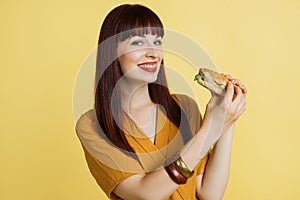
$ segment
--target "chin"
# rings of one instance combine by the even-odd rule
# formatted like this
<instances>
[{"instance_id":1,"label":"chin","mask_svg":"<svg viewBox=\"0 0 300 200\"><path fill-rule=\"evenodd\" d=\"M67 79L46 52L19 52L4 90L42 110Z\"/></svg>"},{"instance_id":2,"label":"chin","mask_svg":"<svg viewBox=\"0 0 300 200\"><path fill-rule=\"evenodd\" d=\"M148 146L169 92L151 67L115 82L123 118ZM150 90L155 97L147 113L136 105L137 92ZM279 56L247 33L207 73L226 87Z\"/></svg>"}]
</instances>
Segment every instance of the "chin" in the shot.
<instances>
[{"instance_id":1,"label":"chin","mask_svg":"<svg viewBox=\"0 0 300 200\"><path fill-rule=\"evenodd\" d=\"M152 74L154 75L144 76L143 79L146 83L152 83L156 81L157 79L157 74Z\"/></svg>"}]
</instances>

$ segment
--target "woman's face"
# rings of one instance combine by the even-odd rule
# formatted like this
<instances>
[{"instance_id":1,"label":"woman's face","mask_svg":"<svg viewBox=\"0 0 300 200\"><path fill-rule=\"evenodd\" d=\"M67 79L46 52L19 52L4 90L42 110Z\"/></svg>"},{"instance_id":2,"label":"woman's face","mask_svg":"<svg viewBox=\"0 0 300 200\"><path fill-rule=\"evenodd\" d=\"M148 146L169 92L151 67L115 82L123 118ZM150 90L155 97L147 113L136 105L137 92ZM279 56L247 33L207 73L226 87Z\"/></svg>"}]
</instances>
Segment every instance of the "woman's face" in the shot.
<instances>
[{"instance_id":1,"label":"woman's face","mask_svg":"<svg viewBox=\"0 0 300 200\"><path fill-rule=\"evenodd\" d=\"M134 36L127 39L123 41L118 43L117 52L119 62L123 73L126 78L129 79L140 81L148 83L156 81L158 72L159 71L161 62L163 58L161 43L162 45L162 38L151 34L147 34L142 36Z\"/></svg>"}]
</instances>

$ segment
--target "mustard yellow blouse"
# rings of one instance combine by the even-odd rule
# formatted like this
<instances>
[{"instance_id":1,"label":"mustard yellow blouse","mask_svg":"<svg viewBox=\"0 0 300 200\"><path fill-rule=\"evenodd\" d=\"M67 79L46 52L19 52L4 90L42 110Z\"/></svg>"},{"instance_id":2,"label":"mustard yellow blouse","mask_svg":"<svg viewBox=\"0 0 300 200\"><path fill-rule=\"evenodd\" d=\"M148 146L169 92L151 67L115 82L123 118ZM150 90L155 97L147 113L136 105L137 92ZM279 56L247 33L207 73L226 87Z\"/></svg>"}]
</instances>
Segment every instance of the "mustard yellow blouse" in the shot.
<instances>
[{"instance_id":1,"label":"mustard yellow blouse","mask_svg":"<svg viewBox=\"0 0 300 200\"><path fill-rule=\"evenodd\" d=\"M135 151L140 161L137 161L131 157L126 155L118 148L106 140L104 135L99 134L101 131L94 110L88 111L81 116L76 125L76 132L81 142L90 171L98 184L110 199L117 199L112 192L117 185L125 179L135 174L149 172L163 165L166 159L182 149L184 144L180 131L166 116L163 109L159 107L157 110L156 123L156 134L154 143L149 139L130 117L126 116L124 117L122 126L125 133L126 138ZM192 200L196 199L196 176L204 173L206 164L209 157L207 154L198 164L194 170L196 173L190 178L186 184L180 185L176 191L169 197L169 200ZM182 95L176 95L175 99L184 111L189 121L192 134L194 134L199 130L201 123L201 116L196 103L189 97Z\"/></svg>"}]
</instances>

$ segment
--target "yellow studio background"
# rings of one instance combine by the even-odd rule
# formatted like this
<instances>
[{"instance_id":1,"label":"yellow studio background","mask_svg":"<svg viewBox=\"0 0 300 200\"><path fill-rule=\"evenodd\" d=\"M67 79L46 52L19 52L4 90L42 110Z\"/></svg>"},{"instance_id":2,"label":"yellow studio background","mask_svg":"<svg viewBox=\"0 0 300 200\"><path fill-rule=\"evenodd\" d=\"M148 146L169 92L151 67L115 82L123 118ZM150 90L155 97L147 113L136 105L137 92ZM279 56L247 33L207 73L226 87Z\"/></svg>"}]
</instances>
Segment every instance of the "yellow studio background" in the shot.
<instances>
[{"instance_id":1,"label":"yellow studio background","mask_svg":"<svg viewBox=\"0 0 300 200\"><path fill-rule=\"evenodd\" d=\"M111 1L89 0L85 1L57 0L26 0L14 1L2 0L0 4L1 38L1 60L0 75L1 101L0 152L1 156L0 173L0 199L7 200L54 200L77 200L86 199L93 200L106 199L89 173L79 141L75 133L72 112L72 95L75 78L83 61L97 43L99 30L103 19L111 9L125 1ZM230 179L224 200L259 200L300 199L300 155L300 147L299 104L300 100L299 85L300 61L299 56L300 36L300 0L267 0L181 1L132 1L128 3L141 3L153 9L161 18L166 28L176 30L192 38L205 48L220 70L239 78L248 87L247 108L236 127L233 147Z\"/></svg>"}]
</instances>

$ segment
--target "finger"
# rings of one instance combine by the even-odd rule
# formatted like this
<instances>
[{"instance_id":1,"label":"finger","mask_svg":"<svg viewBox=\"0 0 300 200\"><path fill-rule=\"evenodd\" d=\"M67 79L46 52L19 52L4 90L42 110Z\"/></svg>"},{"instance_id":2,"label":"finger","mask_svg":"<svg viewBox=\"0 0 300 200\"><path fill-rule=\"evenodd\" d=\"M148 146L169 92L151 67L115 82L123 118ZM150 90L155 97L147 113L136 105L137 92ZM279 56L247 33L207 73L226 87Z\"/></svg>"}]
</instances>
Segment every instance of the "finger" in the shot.
<instances>
[{"instance_id":1,"label":"finger","mask_svg":"<svg viewBox=\"0 0 300 200\"><path fill-rule=\"evenodd\" d=\"M236 113L236 118L239 118L241 116L245 109L246 104L244 100L242 101L241 101L237 108Z\"/></svg>"},{"instance_id":2,"label":"finger","mask_svg":"<svg viewBox=\"0 0 300 200\"><path fill-rule=\"evenodd\" d=\"M236 84L239 88L240 87L241 90L244 96L246 96L247 92L247 90L246 86L241 83L241 81L237 80L235 86Z\"/></svg>"},{"instance_id":3,"label":"finger","mask_svg":"<svg viewBox=\"0 0 300 200\"><path fill-rule=\"evenodd\" d=\"M237 86L234 86L234 95L235 93L234 97L233 102L235 105L236 106L240 105L239 104L244 98L241 88Z\"/></svg>"},{"instance_id":4,"label":"finger","mask_svg":"<svg viewBox=\"0 0 300 200\"><path fill-rule=\"evenodd\" d=\"M241 88L243 95L246 96L247 94L247 90L246 86L242 84L240 80L236 79L231 79L230 81L235 85L236 85Z\"/></svg>"},{"instance_id":5,"label":"finger","mask_svg":"<svg viewBox=\"0 0 300 200\"><path fill-rule=\"evenodd\" d=\"M245 98L246 96L248 91L246 86L242 85L241 86L242 92L244 96Z\"/></svg>"},{"instance_id":6,"label":"finger","mask_svg":"<svg viewBox=\"0 0 300 200\"><path fill-rule=\"evenodd\" d=\"M245 97L244 97L241 89L239 87L237 90L238 94L237 92L237 98L238 98L240 99L237 99L238 105L238 110L242 110L242 109L245 105Z\"/></svg>"},{"instance_id":7,"label":"finger","mask_svg":"<svg viewBox=\"0 0 300 200\"><path fill-rule=\"evenodd\" d=\"M237 79L231 77L227 79L230 81L235 85L241 86L239 85L241 85L241 81Z\"/></svg>"},{"instance_id":8,"label":"finger","mask_svg":"<svg viewBox=\"0 0 300 200\"><path fill-rule=\"evenodd\" d=\"M237 79L232 79L231 82L236 85L239 86L241 85L241 81Z\"/></svg>"},{"instance_id":9,"label":"finger","mask_svg":"<svg viewBox=\"0 0 300 200\"><path fill-rule=\"evenodd\" d=\"M233 115L233 119L237 120L236 119L241 115L243 109L244 101L245 103L243 95L240 88L238 86L234 86L234 92L235 90L234 98L231 104L230 103L230 108L231 112Z\"/></svg>"},{"instance_id":10,"label":"finger","mask_svg":"<svg viewBox=\"0 0 300 200\"><path fill-rule=\"evenodd\" d=\"M246 104L245 99L242 103L241 105L240 103L239 111L239 115L241 115L244 111L246 107Z\"/></svg>"},{"instance_id":11,"label":"finger","mask_svg":"<svg viewBox=\"0 0 300 200\"><path fill-rule=\"evenodd\" d=\"M234 90L234 85L229 81L226 87L225 99L226 103L228 103L232 101L233 100Z\"/></svg>"},{"instance_id":12,"label":"finger","mask_svg":"<svg viewBox=\"0 0 300 200\"><path fill-rule=\"evenodd\" d=\"M241 85L241 81L237 79L232 77L230 74L225 74L227 75L221 74L223 75L229 80L235 84L239 85L240 83Z\"/></svg>"},{"instance_id":13,"label":"finger","mask_svg":"<svg viewBox=\"0 0 300 200\"><path fill-rule=\"evenodd\" d=\"M229 74L225 74L227 75L223 75L230 80L234 78Z\"/></svg>"},{"instance_id":14,"label":"finger","mask_svg":"<svg viewBox=\"0 0 300 200\"><path fill-rule=\"evenodd\" d=\"M244 86L239 80L238 83L236 85L240 87L241 89L245 88L245 84Z\"/></svg>"},{"instance_id":15,"label":"finger","mask_svg":"<svg viewBox=\"0 0 300 200\"><path fill-rule=\"evenodd\" d=\"M244 98L242 91L239 87L235 86L234 89L234 93L235 91L231 106L235 113L239 113L238 109L239 109L241 103L242 105L245 100L245 96Z\"/></svg>"},{"instance_id":16,"label":"finger","mask_svg":"<svg viewBox=\"0 0 300 200\"><path fill-rule=\"evenodd\" d=\"M247 89L245 85L241 84L236 85L241 89L243 96L246 97L247 93Z\"/></svg>"},{"instance_id":17,"label":"finger","mask_svg":"<svg viewBox=\"0 0 300 200\"><path fill-rule=\"evenodd\" d=\"M245 104L244 103L240 103L236 109L235 107L234 116L232 117L234 120L235 122L239 117L240 119L240 117L244 111L245 109Z\"/></svg>"},{"instance_id":18,"label":"finger","mask_svg":"<svg viewBox=\"0 0 300 200\"><path fill-rule=\"evenodd\" d=\"M232 76L228 74L224 76L226 77L226 78L235 85L240 86L242 85L241 81L232 77Z\"/></svg>"}]
</instances>

